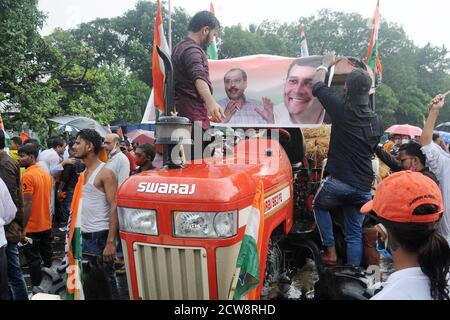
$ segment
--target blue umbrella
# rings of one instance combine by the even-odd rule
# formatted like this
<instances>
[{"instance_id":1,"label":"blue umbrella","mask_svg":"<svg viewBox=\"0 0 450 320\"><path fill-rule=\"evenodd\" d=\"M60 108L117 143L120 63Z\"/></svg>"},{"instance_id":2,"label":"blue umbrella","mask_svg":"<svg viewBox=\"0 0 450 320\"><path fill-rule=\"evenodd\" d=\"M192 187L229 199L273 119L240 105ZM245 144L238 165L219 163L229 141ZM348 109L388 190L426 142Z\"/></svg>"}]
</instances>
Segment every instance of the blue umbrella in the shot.
<instances>
[{"instance_id":1,"label":"blue umbrella","mask_svg":"<svg viewBox=\"0 0 450 320\"><path fill-rule=\"evenodd\" d=\"M435 131L435 133L439 134L440 138L447 143L450 143L450 133L448 132L439 131Z\"/></svg>"}]
</instances>

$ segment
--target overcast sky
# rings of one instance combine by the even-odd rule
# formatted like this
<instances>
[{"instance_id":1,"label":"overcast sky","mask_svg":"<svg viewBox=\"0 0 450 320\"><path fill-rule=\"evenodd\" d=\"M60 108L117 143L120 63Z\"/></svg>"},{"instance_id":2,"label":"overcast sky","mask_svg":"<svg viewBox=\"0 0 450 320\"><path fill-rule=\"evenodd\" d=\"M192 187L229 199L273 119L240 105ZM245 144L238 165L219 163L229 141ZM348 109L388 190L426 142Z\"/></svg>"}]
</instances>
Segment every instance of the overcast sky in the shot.
<instances>
[{"instance_id":1,"label":"overcast sky","mask_svg":"<svg viewBox=\"0 0 450 320\"><path fill-rule=\"evenodd\" d=\"M273 1L251 0L213 0L217 16L224 27L240 23L246 26L251 23L258 23L266 19L284 22L293 22L301 16L307 16L317 13L318 9L329 8L337 11L352 12L357 12L368 19L372 17L376 4L376 0L279 0ZM395 22L403 26L409 37L418 45L422 46L429 42L437 46L445 45L450 49L450 17L449 13L450 1L442 0L380 0L381 16L391 22ZM121 15L128 10L133 9L138 0L39 0L39 8L48 14L47 22L42 31L44 35L49 34L54 28L59 27L66 29L76 27L79 23L91 21L98 17L103 18L113 17ZM192 15L201 10L209 10L210 0L171 0L172 7L178 6L185 8L188 13ZM384 36L380 30L380 37Z\"/></svg>"}]
</instances>

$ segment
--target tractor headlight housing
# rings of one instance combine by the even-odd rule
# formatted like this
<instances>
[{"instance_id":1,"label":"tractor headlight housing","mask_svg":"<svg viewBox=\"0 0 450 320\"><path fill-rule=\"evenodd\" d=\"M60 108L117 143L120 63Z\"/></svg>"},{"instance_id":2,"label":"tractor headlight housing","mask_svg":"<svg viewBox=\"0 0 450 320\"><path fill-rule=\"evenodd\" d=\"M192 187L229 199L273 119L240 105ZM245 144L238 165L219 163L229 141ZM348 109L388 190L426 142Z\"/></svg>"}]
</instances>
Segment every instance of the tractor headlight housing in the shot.
<instances>
[{"instance_id":1,"label":"tractor headlight housing","mask_svg":"<svg viewBox=\"0 0 450 320\"><path fill-rule=\"evenodd\" d=\"M135 209L118 207L119 226L121 231L126 232L141 234L150 235L158 235L157 216L157 212L153 210Z\"/></svg>"},{"instance_id":2,"label":"tractor headlight housing","mask_svg":"<svg viewBox=\"0 0 450 320\"><path fill-rule=\"evenodd\" d=\"M237 211L229 211L225 212L173 212L173 229L175 237L188 238L229 238L235 236L237 233Z\"/></svg>"}]
</instances>

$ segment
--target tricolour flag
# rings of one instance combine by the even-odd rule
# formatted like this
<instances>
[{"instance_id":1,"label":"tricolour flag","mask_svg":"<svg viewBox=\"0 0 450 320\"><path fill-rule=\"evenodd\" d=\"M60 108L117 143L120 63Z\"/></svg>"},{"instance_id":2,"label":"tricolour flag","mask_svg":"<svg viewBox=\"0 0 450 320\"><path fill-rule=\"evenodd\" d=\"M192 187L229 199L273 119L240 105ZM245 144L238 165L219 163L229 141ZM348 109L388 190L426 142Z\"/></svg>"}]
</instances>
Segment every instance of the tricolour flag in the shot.
<instances>
[{"instance_id":1,"label":"tricolour flag","mask_svg":"<svg viewBox=\"0 0 450 320\"><path fill-rule=\"evenodd\" d=\"M157 12L154 27L154 39L153 43L152 64L153 89L154 95L154 104L158 110L162 113L164 113L164 96L165 92L164 88L165 76L165 71L164 64L162 60L159 56L157 50L158 45L162 51L169 55L170 55L169 47L164 33L163 26L163 20L161 10L160 1L158 0L157 3Z\"/></svg>"},{"instance_id":2,"label":"tricolour flag","mask_svg":"<svg viewBox=\"0 0 450 320\"><path fill-rule=\"evenodd\" d=\"M84 300L84 294L82 284L82 262L81 229L82 190L84 183L84 173L80 173L77 184L74 191L73 198L70 209L70 215L68 224L69 226L69 231L66 237L66 246L65 251L68 258L67 281L67 292L66 296L67 300Z\"/></svg>"},{"instance_id":3,"label":"tricolour flag","mask_svg":"<svg viewBox=\"0 0 450 320\"><path fill-rule=\"evenodd\" d=\"M211 43L208 47L207 50L207 54L210 60L218 60L218 54L216 37L215 36L213 40ZM215 12L213 3L211 1L210 8L210 12L215 15Z\"/></svg>"},{"instance_id":4,"label":"tricolour flag","mask_svg":"<svg viewBox=\"0 0 450 320\"><path fill-rule=\"evenodd\" d=\"M232 286L232 291L234 290L233 298L239 300L246 296L250 300L255 299L257 294L254 289L260 284L260 261L262 242L262 238L264 227L264 187L262 179L258 184L252 207L247 223L244 236L237 260L235 276L238 276L236 287Z\"/></svg>"},{"instance_id":5,"label":"tricolour flag","mask_svg":"<svg viewBox=\"0 0 450 320\"><path fill-rule=\"evenodd\" d=\"M303 57L307 57L309 56L309 52L308 48L307 41L304 29L304 26L301 26L300 29L301 40L300 51L300 56Z\"/></svg>"},{"instance_id":6,"label":"tricolour flag","mask_svg":"<svg viewBox=\"0 0 450 320\"><path fill-rule=\"evenodd\" d=\"M379 0L378 0L375 12L372 21L372 30L366 60L366 64L373 70L376 77L377 83L381 82L382 78L382 67L378 52L378 40L380 24L381 20L379 6Z\"/></svg>"}]
</instances>

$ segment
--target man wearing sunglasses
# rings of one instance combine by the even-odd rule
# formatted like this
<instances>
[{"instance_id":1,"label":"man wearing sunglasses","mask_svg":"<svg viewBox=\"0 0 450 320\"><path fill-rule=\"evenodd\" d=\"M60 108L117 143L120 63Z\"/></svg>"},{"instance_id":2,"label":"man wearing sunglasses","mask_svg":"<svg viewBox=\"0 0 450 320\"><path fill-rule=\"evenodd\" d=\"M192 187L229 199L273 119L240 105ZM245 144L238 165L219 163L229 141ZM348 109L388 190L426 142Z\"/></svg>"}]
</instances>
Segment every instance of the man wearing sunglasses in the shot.
<instances>
[{"instance_id":1,"label":"man wearing sunglasses","mask_svg":"<svg viewBox=\"0 0 450 320\"><path fill-rule=\"evenodd\" d=\"M380 160L386 164L393 172L397 172L405 170L410 170L415 172L419 172L430 178L438 184L440 184L436 176L426 165L427 160L426 157L421 150L422 146L415 142L410 142L403 145L399 148L399 153L397 157L392 156L392 155L384 150L383 147L377 147L376 154Z\"/></svg>"},{"instance_id":2,"label":"man wearing sunglasses","mask_svg":"<svg viewBox=\"0 0 450 320\"><path fill-rule=\"evenodd\" d=\"M135 154L135 162L138 167L138 168L135 173L139 173L155 169L153 165L153 159L154 161L156 155L156 151L154 147L150 144L142 144L137 147Z\"/></svg>"}]
</instances>

